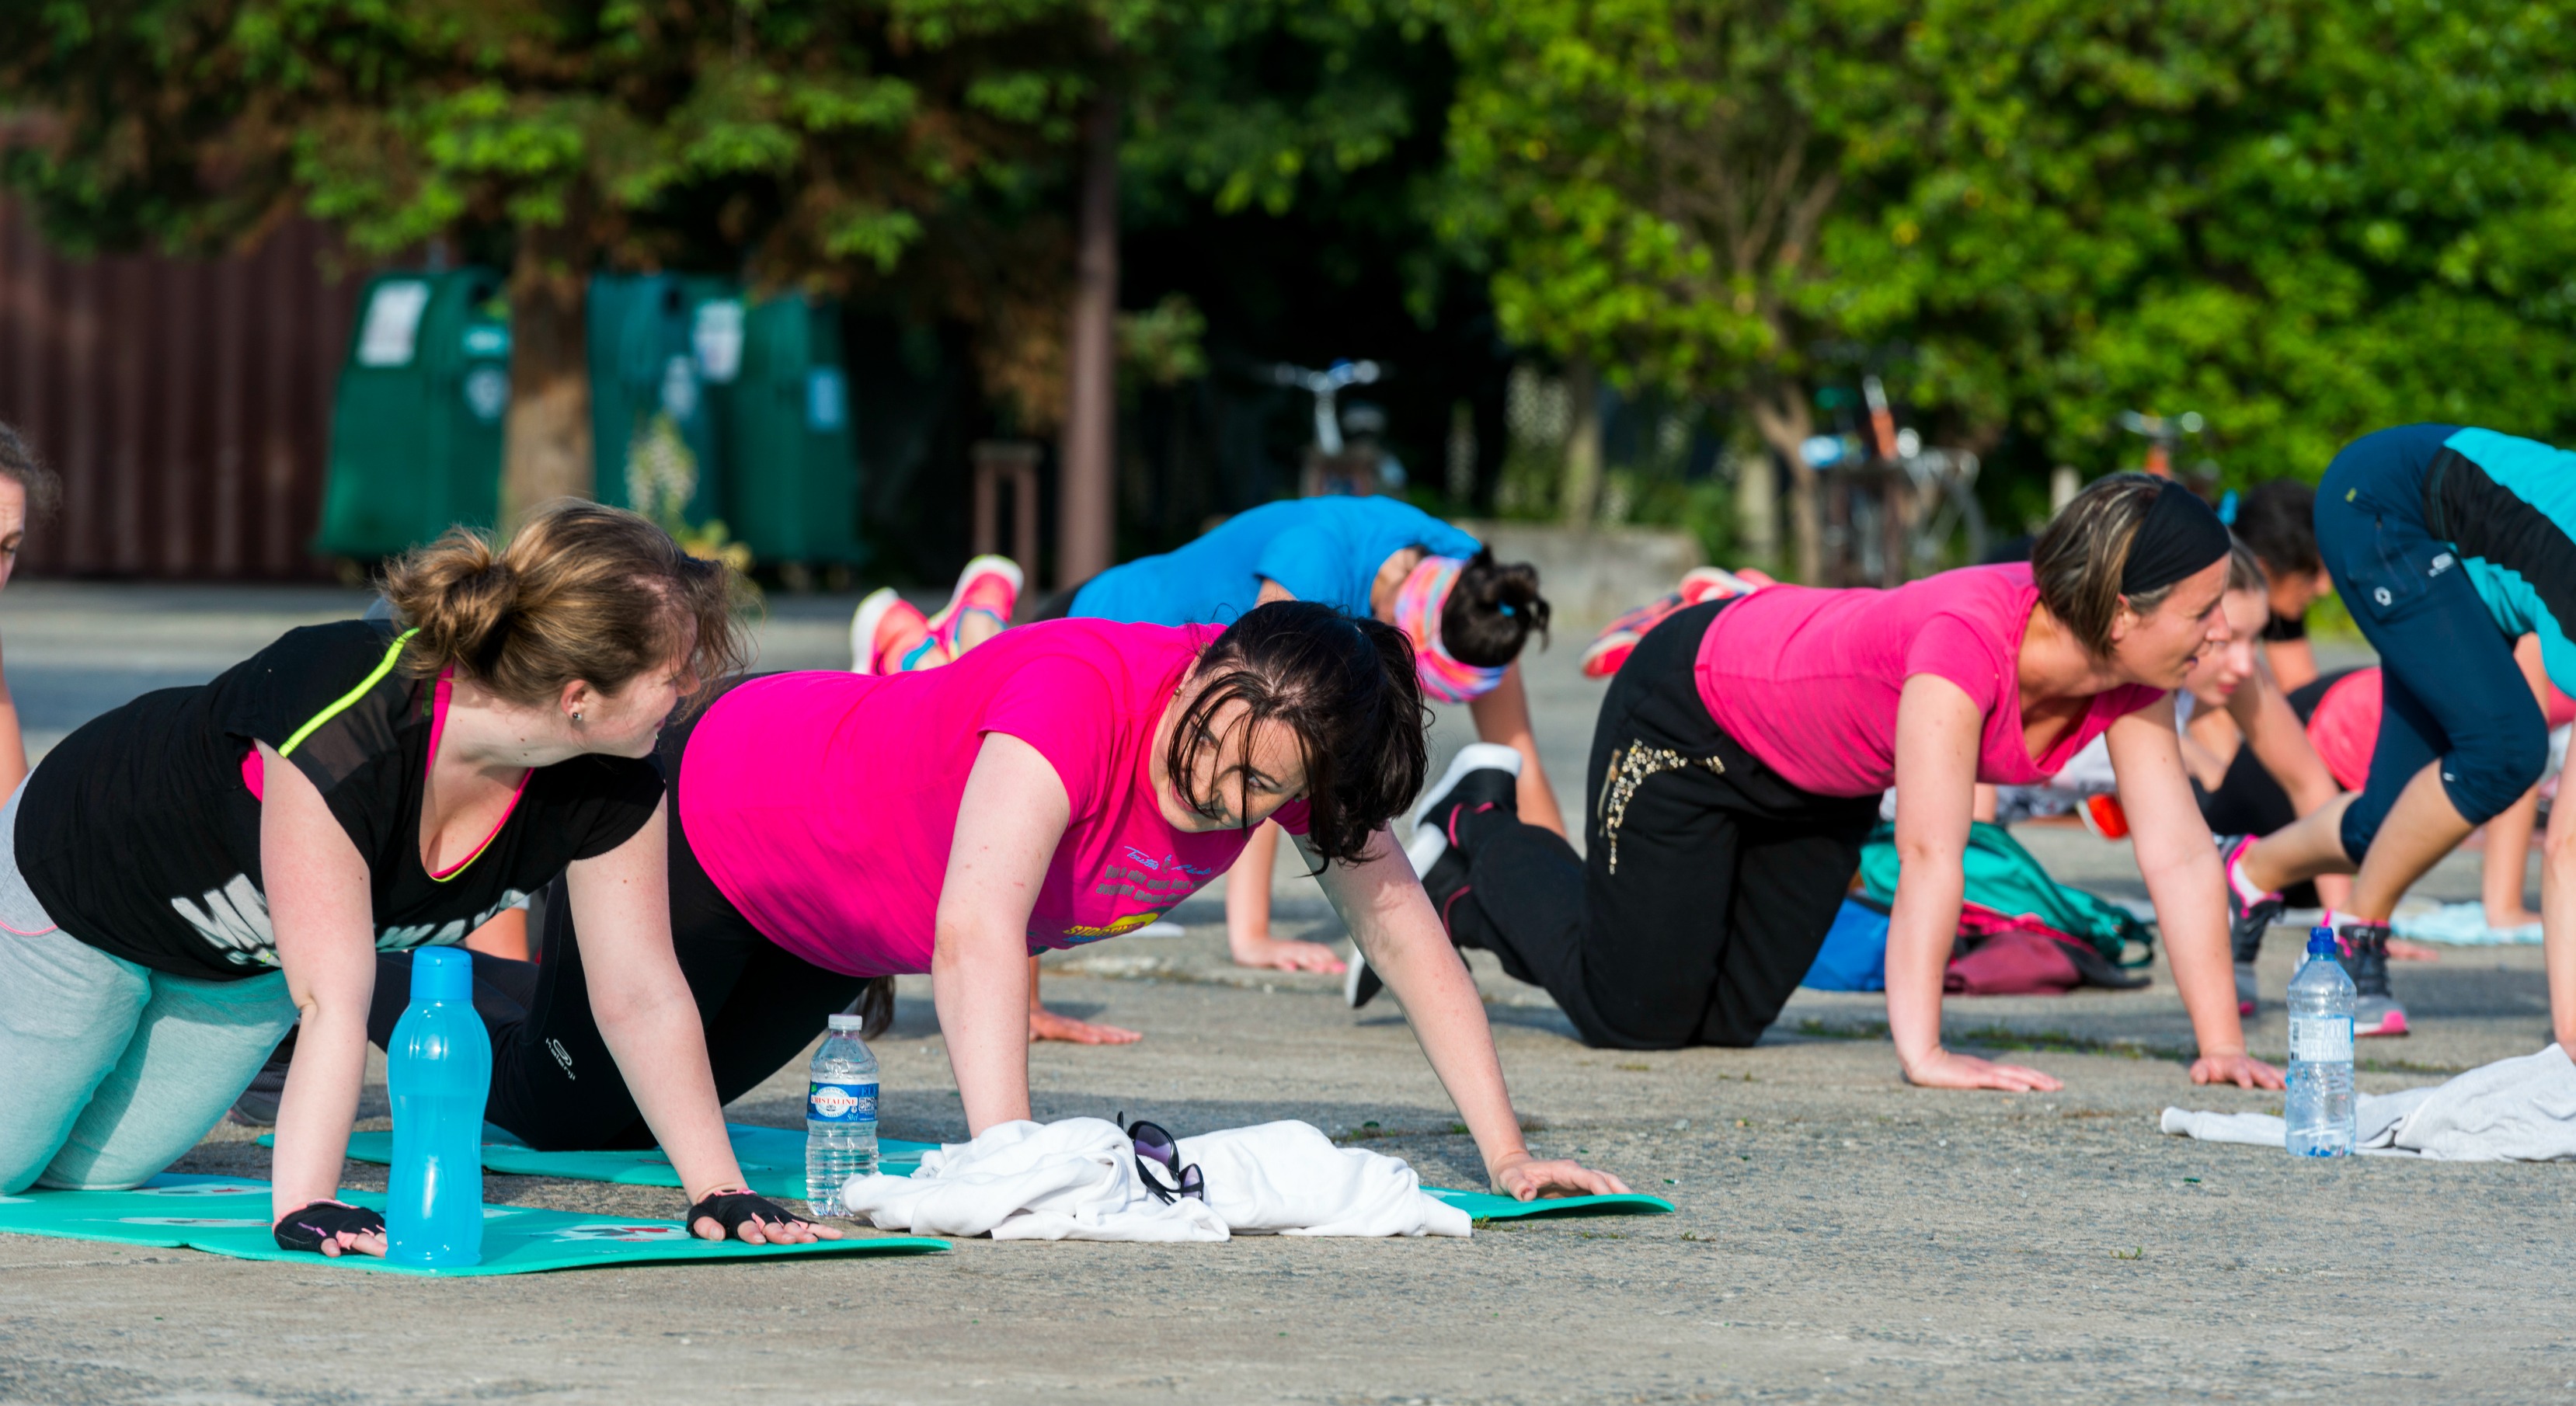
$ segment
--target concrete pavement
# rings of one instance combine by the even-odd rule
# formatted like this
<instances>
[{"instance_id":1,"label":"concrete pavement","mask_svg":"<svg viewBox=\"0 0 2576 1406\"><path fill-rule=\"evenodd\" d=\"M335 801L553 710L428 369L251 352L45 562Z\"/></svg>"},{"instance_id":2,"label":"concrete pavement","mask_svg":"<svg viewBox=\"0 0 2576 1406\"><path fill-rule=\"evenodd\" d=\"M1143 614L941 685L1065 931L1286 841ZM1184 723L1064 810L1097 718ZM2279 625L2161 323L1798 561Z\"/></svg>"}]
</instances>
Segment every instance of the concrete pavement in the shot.
<instances>
[{"instance_id":1,"label":"concrete pavement","mask_svg":"<svg viewBox=\"0 0 2576 1406\"><path fill-rule=\"evenodd\" d=\"M1877 998L1804 993L1758 1048L1634 1054L1583 1049L1545 998L1482 965L1502 1054L1537 1148L1585 1157L1682 1206L1672 1217L1526 1223L1455 1242L1237 1241L1220 1247L960 1243L931 1259L615 1270L443 1283L0 1235L0 1402L833 1401L1109 1401L1486 1402L1915 1399L2160 1401L2181 1398L2528 1400L2576 1392L2576 1339L2557 1308L2575 1246L2562 1167L2429 1165L2374 1159L2327 1166L2160 1136L2160 1107L2277 1108L2277 1096L2189 1088L2180 1061L2189 1033L2163 973L2148 992L1949 1003L1949 1036L2043 1065L2068 1080L2060 1095L2008 1096L1917 1092L1898 1080ZM1348 1013L1325 978L1242 971L1225 964L1217 898L1183 908L1186 936L1113 942L1053 962L1049 997L1064 1009L1146 1030L1136 1047L1032 1052L1039 1116L1128 1112L1184 1130L1292 1115L1411 1159L1435 1182L1475 1184L1477 1160L1391 1003ZM214 668L337 598L244 594L203 608L154 592L14 587L0 599L0 640L27 715L70 725L84 706L138 680ZM2536 950L2464 951L2397 973L2420 1034L2365 1046L2365 1088L2388 1091L2546 1040ZM889 1135L952 1138L963 1128L924 983L906 981L897 1028L881 1044ZM1574 677L1570 635L1531 670L1550 766L1573 805L1597 687ZM618 1214L677 1215L677 1193L495 1176L490 1199ZM2019 832L2062 877L2116 894L2140 892L2125 850L2073 831ZM763 662L837 667L836 601L774 608ZM221 1128L182 1167L256 1176L267 1163L245 1129ZM1322 938L1338 931L1307 881L1284 872L1275 889L1286 926ZM794 1125L802 1072L791 1067L734 1108L740 1119ZM2426 886L2434 897L2474 896L2474 862L2455 857ZM2266 955L2270 990L2287 977L2285 932ZM2281 1044L2277 1013L2254 1028L2258 1050Z\"/></svg>"}]
</instances>

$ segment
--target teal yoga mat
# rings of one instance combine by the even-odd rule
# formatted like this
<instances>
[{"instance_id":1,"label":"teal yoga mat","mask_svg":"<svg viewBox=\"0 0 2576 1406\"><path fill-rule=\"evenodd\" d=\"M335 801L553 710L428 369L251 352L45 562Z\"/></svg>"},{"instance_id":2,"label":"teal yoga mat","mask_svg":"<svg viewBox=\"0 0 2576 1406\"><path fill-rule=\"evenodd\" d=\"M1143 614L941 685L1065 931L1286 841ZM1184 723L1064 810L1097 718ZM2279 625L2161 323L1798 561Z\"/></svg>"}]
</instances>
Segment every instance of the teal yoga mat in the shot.
<instances>
[{"instance_id":1,"label":"teal yoga mat","mask_svg":"<svg viewBox=\"0 0 2576 1406\"><path fill-rule=\"evenodd\" d=\"M484 1167L496 1172L610 1182L619 1184L676 1187L681 1183L660 1150L542 1152L513 1141L486 1141L483 1151ZM1570 1197L1523 1202L1490 1193L1426 1187L1427 1192L1479 1219L1520 1219L1548 1217L1671 1213L1675 1208L1669 1200L1642 1194ZM727 1125L747 1183L762 1196L804 1198L804 1134L793 1130ZM933 1144L882 1138L879 1149L883 1167L889 1174L909 1175ZM391 1133L353 1133L347 1155L356 1160L381 1163L391 1160Z\"/></svg>"},{"instance_id":2,"label":"teal yoga mat","mask_svg":"<svg viewBox=\"0 0 2576 1406\"><path fill-rule=\"evenodd\" d=\"M270 1183L258 1180L163 1174L133 1192L32 1191L0 1198L0 1232L173 1248L185 1247L234 1258L333 1266L373 1272L452 1277L498 1275L659 1262L692 1262L839 1255L897 1255L944 1251L950 1247L941 1239L905 1236L860 1236L802 1245L761 1245L697 1239L675 1222L487 1205L483 1263L465 1267L421 1267L352 1254L333 1258L277 1248L272 1235ZM381 1210L382 1195L342 1191L342 1199Z\"/></svg>"}]
</instances>

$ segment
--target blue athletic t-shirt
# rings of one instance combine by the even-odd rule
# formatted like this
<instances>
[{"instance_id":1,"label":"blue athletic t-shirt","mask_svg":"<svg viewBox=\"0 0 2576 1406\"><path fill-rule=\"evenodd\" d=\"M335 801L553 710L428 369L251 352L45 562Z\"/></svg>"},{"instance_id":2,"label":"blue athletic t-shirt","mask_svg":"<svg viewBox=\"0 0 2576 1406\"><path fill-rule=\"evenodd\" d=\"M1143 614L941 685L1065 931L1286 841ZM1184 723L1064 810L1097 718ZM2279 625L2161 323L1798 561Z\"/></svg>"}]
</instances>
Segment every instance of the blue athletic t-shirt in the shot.
<instances>
[{"instance_id":1,"label":"blue athletic t-shirt","mask_svg":"<svg viewBox=\"0 0 2576 1406\"><path fill-rule=\"evenodd\" d=\"M1370 615L1370 588L1388 556L1417 545L1436 555L1469 558L1481 549L1476 538L1401 501L1382 497L1325 497L1276 502L1238 514L1179 550L1117 566L1084 584L1070 605L1071 616L1176 626L1199 623L1228 624L1255 606L1263 579L1275 581L1297 599L1331 605L1357 618Z\"/></svg>"},{"instance_id":2,"label":"blue athletic t-shirt","mask_svg":"<svg viewBox=\"0 0 2576 1406\"><path fill-rule=\"evenodd\" d=\"M2428 485L2427 498L2443 519L2436 530L2459 549L2463 566L2499 628L2510 638L2531 632L2540 638L2545 673L2561 691L2576 695L2576 643L2569 640L2565 624L2576 619L2576 453L2483 428L2458 428L2441 442L2467 465L2434 463L2441 474Z\"/></svg>"}]
</instances>

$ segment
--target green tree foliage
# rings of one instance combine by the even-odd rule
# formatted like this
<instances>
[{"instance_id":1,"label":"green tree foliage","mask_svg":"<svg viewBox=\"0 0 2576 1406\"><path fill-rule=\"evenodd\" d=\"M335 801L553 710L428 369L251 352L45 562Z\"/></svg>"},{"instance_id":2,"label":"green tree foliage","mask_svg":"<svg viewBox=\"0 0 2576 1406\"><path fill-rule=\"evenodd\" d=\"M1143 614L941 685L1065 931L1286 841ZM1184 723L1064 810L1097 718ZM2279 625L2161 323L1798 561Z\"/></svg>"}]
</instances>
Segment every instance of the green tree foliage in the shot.
<instances>
[{"instance_id":1,"label":"green tree foliage","mask_svg":"<svg viewBox=\"0 0 2576 1406\"><path fill-rule=\"evenodd\" d=\"M1817 346L1846 336L1855 303L1866 298L1824 254L1877 200L1855 193L1890 177L1893 158L1925 120L1912 70L1904 62L1906 7L1877 0L1458 0L1446 18L1463 70L1449 131L1457 181L1446 219L1453 237L1491 253L1495 300L1507 335L1597 367L1616 384L1645 383L1740 405L1798 475L1791 507L1801 575L1818 571L1821 525L1810 472L1794 451L1812 430L1812 374Z\"/></svg>"},{"instance_id":2,"label":"green tree foliage","mask_svg":"<svg viewBox=\"0 0 2576 1406\"><path fill-rule=\"evenodd\" d=\"M1115 33L1139 15L1072 0L33 0L0 8L0 92L48 115L44 139L9 153L6 176L39 200L51 231L75 245L204 249L243 239L293 211L334 223L363 255L391 255L437 237L499 244L511 260L515 336L509 482L517 502L587 487L580 289L593 268L698 262L743 267L766 282L843 290L893 280L983 329L1002 390L1046 382L1065 257L1047 205L1077 107L1103 78Z\"/></svg>"},{"instance_id":3,"label":"green tree foliage","mask_svg":"<svg viewBox=\"0 0 2576 1406\"><path fill-rule=\"evenodd\" d=\"M1859 0L1453 0L1441 10L1464 70L1450 131L1458 189L1449 228L1493 260L1495 298L1514 337L1621 376L1740 405L1778 451L1802 437L1818 371L1856 355L1884 358L1898 392L1939 413L1943 432L1984 449L2014 435L2037 459L2108 470L2130 457L2113 419L2121 409L2199 410L2232 477L2313 474L2353 434L2417 418L2473 420L2543 437L2576 438L2576 411L2561 391L2576 363L2576 20L2523 0L2297 0L2261 7L2206 0L1942 0L1906 7ZM1812 569L1812 509L1796 514L1802 570Z\"/></svg>"},{"instance_id":4,"label":"green tree foliage","mask_svg":"<svg viewBox=\"0 0 2576 1406\"><path fill-rule=\"evenodd\" d=\"M1931 6L1911 32L1908 62L1938 87L1940 120L1907 186L1846 244L1828 250L1885 290L1871 326L1896 336L1927 327L1926 388L1987 425L2007 421L2065 461L2106 470L2124 456L2112 418L2122 409L2199 410L2232 477L2315 476L2340 444L2373 428L2425 418L2483 423L2544 438L2576 439L2576 407L2563 392L2576 363L2576 28L2562 8L2513 0L2299 0L2279 5L2022 0Z\"/></svg>"}]
</instances>

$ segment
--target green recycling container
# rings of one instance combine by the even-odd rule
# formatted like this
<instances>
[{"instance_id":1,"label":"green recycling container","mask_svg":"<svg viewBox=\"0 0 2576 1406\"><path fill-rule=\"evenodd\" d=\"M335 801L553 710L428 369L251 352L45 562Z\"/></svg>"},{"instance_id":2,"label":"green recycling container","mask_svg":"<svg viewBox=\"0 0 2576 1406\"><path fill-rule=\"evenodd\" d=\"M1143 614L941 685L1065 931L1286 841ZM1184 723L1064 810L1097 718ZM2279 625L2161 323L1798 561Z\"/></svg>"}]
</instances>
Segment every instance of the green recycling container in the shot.
<instances>
[{"instance_id":1,"label":"green recycling container","mask_svg":"<svg viewBox=\"0 0 2576 1406\"><path fill-rule=\"evenodd\" d=\"M463 269L383 273L368 282L336 386L321 524L312 547L316 553L362 559L389 557L436 538L456 523L488 528L497 521L509 390L510 332L500 273L484 267Z\"/></svg>"},{"instance_id":2,"label":"green recycling container","mask_svg":"<svg viewBox=\"0 0 2576 1406\"><path fill-rule=\"evenodd\" d=\"M726 447L725 519L733 534L762 562L855 566L867 556L858 536L858 475L837 303L791 294L751 299L744 313L740 368L722 412Z\"/></svg>"},{"instance_id":3,"label":"green recycling container","mask_svg":"<svg viewBox=\"0 0 2576 1406\"><path fill-rule=\"evenodd\" d=\"M740 291L730 280L662 274L604 274L593 275L586 294L587 347L595 460L595 491L599 501L667 520L676 498L677 517L693 527L723 518L723 414L727 389L740 372L743 313Z\"/></svg>"}]
</instances>

